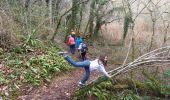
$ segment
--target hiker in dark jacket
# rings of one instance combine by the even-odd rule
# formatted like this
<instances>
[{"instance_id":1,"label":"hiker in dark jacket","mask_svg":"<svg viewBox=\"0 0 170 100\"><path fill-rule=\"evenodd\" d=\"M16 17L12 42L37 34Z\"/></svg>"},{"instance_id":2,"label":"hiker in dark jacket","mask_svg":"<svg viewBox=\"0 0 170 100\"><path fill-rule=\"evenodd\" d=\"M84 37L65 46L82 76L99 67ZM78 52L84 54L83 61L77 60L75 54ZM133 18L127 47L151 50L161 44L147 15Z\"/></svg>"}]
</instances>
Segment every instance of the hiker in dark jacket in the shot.
<instances>
[{"instance_id":1,"label":"hiker in dark jacket","mask_svg":"<svg viewBox=\"0 0 170 100\"><path fill-rule=\"evenodd\" d=\"M86 54L88 50L88 48L86 44L82 42L83 43L80 43L78 50L79 50L81 57L82 60L86 60Z\"/></svg>"}]
</instances>

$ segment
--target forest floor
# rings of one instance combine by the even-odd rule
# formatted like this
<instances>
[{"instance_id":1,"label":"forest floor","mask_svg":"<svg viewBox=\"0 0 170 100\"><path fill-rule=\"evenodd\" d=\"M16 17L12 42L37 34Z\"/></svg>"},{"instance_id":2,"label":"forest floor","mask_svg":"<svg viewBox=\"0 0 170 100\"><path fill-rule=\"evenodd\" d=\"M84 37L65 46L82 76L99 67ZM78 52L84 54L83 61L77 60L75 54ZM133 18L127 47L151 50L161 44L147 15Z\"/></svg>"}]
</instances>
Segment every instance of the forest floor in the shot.
<instances>
[{"instance_id":1,"label":"forest floor","mask_svg":"<svg viewBox=\"0 0 170 100\"><path fill-rule=\"evenodd\" d=\"M54 78L49 86L43 86L38 89L33 91L33 92L28 95L26 95L20 98L23 100L71 100L75 92L78 88L78 83L81 78L83 74L83 69L75 69L67 72L65 72L59 75ZM93 73L90 78L90 80L96 79L94 78L98 76L98 74L94 73Z\"/></svg>"},{"instance_id":2,"label":"forest floor","mask_svg":"<svg viewBox=\"0 0 170 100\"><path fill-rule=\"evenodd\" d=\"M83 75L84 70L83 68L79 68L77 69L73 69L73 70L61 73L54 78L53 77L52 83L46 86L46 85L41 86L37 89L33 90L28 94L20 97L20 99L25 100L71 100L75 92L79 87L78 88L78 83L82 77ZM101 73L96 72L92 72L89 81L86 83L88 83L93 80L97 78L100 74ZM61 44L60 45L64 50L68 50L68 48L65 43L59 40L61 39L56 39L57 44ZM91 56L93 59L92 55ZM74 58L76 59L75 56ZM89 54L88 56L90 56Z\"/></svg>"}]
</instances>

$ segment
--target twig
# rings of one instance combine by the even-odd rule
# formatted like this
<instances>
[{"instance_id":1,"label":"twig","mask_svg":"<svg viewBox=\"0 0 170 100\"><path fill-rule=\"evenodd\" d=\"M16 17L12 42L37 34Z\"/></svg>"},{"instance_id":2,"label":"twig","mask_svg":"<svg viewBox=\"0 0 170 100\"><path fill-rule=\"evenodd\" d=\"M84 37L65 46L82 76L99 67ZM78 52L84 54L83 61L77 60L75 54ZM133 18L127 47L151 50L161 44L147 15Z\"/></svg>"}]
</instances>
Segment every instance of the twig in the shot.
<instances>
[{"instance_id":1,"label":"twig","mask_svg":"<svg viewBox=\"0 0 170 100\"><path fill-rule=\"evenodd\" d=\"M141 68L143 67L138 67L145 64L161 63L170 63L170 59L167 59L169 58L165 55L168 55L170 47L170 46L165 46L167 47L162 47L154 50L139 57L132 62L131 62L127 64L123 63L123 65L108 72L111 76L111 78L113 78L118 75L129 72L130 71L134 69ZM88 84L88 87L91 87L100 83L107 80L104 78L102 77L104 76L100 76L99 78L89 83L91 84ZM128 52L126 58L124 62L126 62L128 54ZM146 64L145 68L147 66ZM164 55L161 55L162 54Z\"/></svg>"}]
</instances>

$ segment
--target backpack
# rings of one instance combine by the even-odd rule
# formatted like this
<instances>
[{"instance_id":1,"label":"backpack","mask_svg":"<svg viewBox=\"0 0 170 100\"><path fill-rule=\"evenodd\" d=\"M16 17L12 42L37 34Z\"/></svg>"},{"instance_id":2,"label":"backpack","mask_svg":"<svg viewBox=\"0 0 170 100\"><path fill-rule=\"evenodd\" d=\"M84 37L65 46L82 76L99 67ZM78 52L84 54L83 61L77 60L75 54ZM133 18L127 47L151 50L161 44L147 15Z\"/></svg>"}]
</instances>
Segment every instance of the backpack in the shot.
<instances>
[{"instance_id":1,"label":"backpack","mask_svg":"<svg viewBox=\"0 0 170 100\"><path fill-rule=\"evenodd\" d=\"M87 45L84 43L80 44L82 45L81 49L81 53L86 52L88 49Z\"/></svg>"}]
</instances>

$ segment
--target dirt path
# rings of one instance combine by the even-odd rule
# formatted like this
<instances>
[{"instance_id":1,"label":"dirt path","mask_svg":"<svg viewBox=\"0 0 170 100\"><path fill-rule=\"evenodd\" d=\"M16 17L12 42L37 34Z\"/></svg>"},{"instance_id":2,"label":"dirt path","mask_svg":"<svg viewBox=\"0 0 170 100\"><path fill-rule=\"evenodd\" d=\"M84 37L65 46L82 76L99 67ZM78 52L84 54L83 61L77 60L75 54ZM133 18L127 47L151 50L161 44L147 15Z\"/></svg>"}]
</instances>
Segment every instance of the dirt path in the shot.
<instances>
[{"instance_id":1,"label":"dirt path","mask_svg":"<svg viewBox=\"0 0 170 100\"><path fill-rule=\"evenodd\" d=\"M71 100L75 92L78 88L78 83L82 76L84 71L82 71L84 70L80 68L78 69L77 69L63 73L55 77L49 86L46 87L46 86L41 87L33 92L31 94L27 95L21 97L22 100ZM97 73L93 73L91 76L89 81L90 81L96 78L99 74Z\"/></svg>"},{"instance_id":2,"label":"dirt path","mask_svg":"<svg viewBox=\"0 0 170 100\"><path fill-rule=\"evenodd\" d=\"M78 69L74 69L70 71L68 71L64 73L62 73L54 78L51 83L50 85L46 86L39 87L39 89L34 90L30 93L24 96L21 96L20 99L25 100L71 100L75 92L78 88L78 83L82 77L84 72L84 69L82 68L76 68ZM91 73L90 80L88 82L93 80L97 78L98 75L99 77L99 73L93 72L95 73ZM58 40L55 41L62 46L63 49L67 50L68 48L63 42L58 39Z\"/></svg>"}]
</instances>

